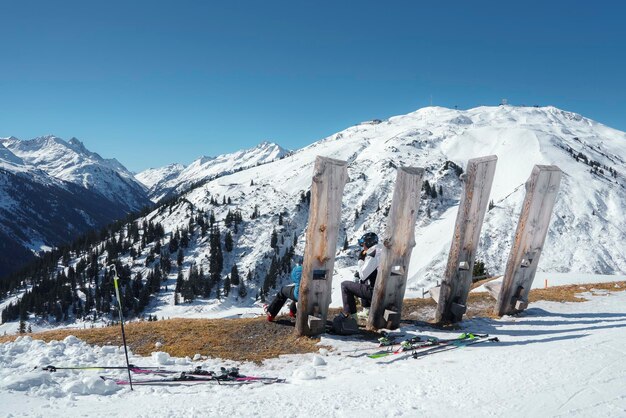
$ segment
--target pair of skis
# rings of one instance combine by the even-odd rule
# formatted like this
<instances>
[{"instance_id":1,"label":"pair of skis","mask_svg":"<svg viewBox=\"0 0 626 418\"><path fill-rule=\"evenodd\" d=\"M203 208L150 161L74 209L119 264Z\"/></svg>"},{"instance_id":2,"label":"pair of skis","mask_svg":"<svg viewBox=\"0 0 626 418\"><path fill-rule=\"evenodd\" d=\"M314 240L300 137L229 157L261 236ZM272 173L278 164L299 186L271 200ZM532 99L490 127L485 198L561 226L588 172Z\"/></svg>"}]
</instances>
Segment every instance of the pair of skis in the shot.
<instances>
[{"instance_id":1,"label":"pair of skis","mask_svg":"<svg viewBox=\"0 0 626 418\"><path fill-rule=\"evenodd\" d=\"M404 354L402 358L410 356L417 358L430 353L438 352L444 348L451 349L489 341L494 342L498 341L497 337L491 337L487 334L482 334L464 333L457 337L452 339L440 339L433 337L426 338L418 336L412 338L401 342L398 348L394 350L391 347L387 349L368 354L366 353L358 355L354 355L349 357L357 357L366 356L373 359L378 359L386 357ZM381 346L386 345L392 346L394 344L383 344L381 340Z\"/></svg>"},{"instance_id":2,"label":"pair of skis","mask_svg":"<svg viewBox=\"0 0 626 418\"><path fill-rule=\"evenodd\" d=\"M438 345L422 350L416 350L411 353L411 358L418 359L425 356L469 346L472 345L488 342L499 342L498 337L490 337L487 335L483 336L459 341L454 341L446 344Z\"/></svg>"},{"instance_id":3,"label":"pair of skis","mask_svg":"<svg viewBox=\"0 0 626 418\"><path fill-rule=\"evenodd\" d=\"M231 368L227 369L222 367L219 373L203 369L199 366L192 370L188 371L179 371L157 367L141 367L130 365L128 367L118 366L87 366L65 367L58 367L50 365L42 368L42 370L53 372L60 370L123 370L127 369L134 374L147 375L151 375L155 377L136 380L132 379L132 385L184 384L193 383L215 383L221 385L238 385L256 383L268 384L277 383L284 383L286 379L271 377L262 377L241 375L238 368ZM100 376L101 380L112 381L119 385L131 385L131 381L107 376Z\"/></svg>"}]
</instances>

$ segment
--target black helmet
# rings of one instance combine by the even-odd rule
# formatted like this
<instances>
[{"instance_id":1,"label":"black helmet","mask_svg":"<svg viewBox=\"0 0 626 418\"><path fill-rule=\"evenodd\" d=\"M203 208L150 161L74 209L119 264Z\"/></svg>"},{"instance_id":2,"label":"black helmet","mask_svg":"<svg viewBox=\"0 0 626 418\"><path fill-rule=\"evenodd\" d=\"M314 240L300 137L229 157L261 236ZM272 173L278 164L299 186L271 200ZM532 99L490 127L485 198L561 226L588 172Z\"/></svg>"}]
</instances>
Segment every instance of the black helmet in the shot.
<instances>
[{"instance_id":1,"label":"black helmet","mask_svg":"<svg viewBox=\"0 0 626 418\"><path fill-rule=\"evenodd\" d=\"M378 243L378 237L375 233L371 232L369 232L360 237L357 243L361 246L366 245L369 249Z\"/></svg>"}]
</instances>

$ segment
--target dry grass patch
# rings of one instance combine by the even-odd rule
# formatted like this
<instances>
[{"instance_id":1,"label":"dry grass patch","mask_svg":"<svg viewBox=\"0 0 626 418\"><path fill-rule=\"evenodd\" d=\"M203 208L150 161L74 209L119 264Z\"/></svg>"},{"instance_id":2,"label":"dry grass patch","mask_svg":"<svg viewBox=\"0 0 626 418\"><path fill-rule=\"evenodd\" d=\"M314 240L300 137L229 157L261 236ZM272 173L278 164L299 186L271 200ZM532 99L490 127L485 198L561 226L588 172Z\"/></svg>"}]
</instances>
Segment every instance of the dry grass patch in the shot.
<instances>
[{"instance_id":1,"label":"dry grass patch","mask_svg":"<svg viewBox=\"0 0 626 418\"><path fill-rule=\"evenodd\" d=\"M543 289L537 289L531 290L529 297L529 302L535 302L541 300L560 302L584 302L586 299L576 295L585 292L595 293L594 290L613 291L622 291L626 290L626 281L618 281L614 282L589 284L582 284L550 287Z\"/></svg>"},{"instance_id":2,"label":"dry grass patch","mask_svg":"<svg viewBox=\"0 0 626 418\"><path fill-rule=\"evenodd\" d=\"M175 319L152 322L133 322L125 325L127 344L134 353L145 356L155 351L164 351L175 357L193 356L197 353L215 358L231 359L237 361L249 361L260 362L265 359L277 357L282 354L297 354L319 351L319 339L295 336L293 327L288 320L281 319L279 323L269 323L263 317L254 319ZM92 345L123 345L119 326L89 329L66 329L49 331L33 334L32 337L46 341L61 340L71 334ZM16 336L0 337L0 342L12 341ZM158 348L154 346L157 342L162 345Z\"/></svg>"}]
</instances>

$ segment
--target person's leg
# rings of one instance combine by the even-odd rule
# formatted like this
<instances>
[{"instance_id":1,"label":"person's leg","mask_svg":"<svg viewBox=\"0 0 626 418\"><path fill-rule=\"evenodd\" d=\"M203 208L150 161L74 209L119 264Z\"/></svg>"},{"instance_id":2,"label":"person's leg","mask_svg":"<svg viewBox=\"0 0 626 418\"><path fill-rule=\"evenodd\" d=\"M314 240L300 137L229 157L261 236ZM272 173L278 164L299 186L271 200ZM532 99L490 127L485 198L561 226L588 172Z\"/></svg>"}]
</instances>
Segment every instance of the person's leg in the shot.
<instances>
[{"instance_id":1,"label":"person's leg","mask_svg":"<svg viewBox=\"0 0 626 418\"><path fill-rule=\"evenodd\" d=\"M346 314L356 314L356 305L355 296L362 297L369 297L371 301L372 292L367 290L369 287L368 285L356 282L350 281L344 281L341 285L342 296L343 304L343 312Z\"/></svg>"},{"instance_id":2,"label":"person's leg","mask_svg":"<svg viewBox=\"0 0 626 418\"><path fill-rule=\"evenodd\" d=\"M371 305L371 301L373 294L373 288L367 284L359 283L355 283L359 287L355 287L353 291L354 295L360 298L363 307L368 309Z\"/></svg>"},{"instance_id":3,"label":"person's leg","mask_svg":"<svg viewBox=\"0 0 626 418\"><path fill-rule=\"evenodd\" d=\"M288 299L289 299L293 302L290 303L289 309L291 318L296 316L297 308L297 300L295 297L295 285L289 285L287 286L286 286L281 289L281 293Z\"/></svg>"},{"instance_id":4,"label":"person's leg","mask_svg":"<svg viewBox=\"0 0 626 418\"><path fill-rule=\"evenodd\" d=\"M284 297L288 299L295 300L295 285L293 284L291 285L283 286L281 289L281 293Z\"/></svg>"},{"instance_id":5,"label":"person's leg","mask_svg":"<svg viewBox=\"0 0 626 418\"><path fill-rule=\"evenodd\" d=\"M284 296L282 289L281 290L267 307L267 312L269 316L274 317L279 313L287 299L288 298Z\"/></svg>"}]
</instances>

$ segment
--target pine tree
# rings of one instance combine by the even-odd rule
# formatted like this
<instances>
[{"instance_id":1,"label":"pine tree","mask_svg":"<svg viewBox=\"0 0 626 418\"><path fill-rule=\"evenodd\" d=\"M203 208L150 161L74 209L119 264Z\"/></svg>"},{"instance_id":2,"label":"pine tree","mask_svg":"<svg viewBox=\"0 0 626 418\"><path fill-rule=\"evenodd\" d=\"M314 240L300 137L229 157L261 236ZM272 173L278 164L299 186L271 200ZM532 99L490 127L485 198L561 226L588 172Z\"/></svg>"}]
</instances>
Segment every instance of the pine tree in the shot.
<instances>
[{"instance_id":1,"label":"pine tree","mask_svg":"<svg viewBox=\"0 0 626 418\"><path fill-rule=\"evenodd\" d=\"M179 248L177 255L177 264L179 267L183 264L184 256L182 248Z\"/></svg>"},{"instance_id":2,"label":"pine tree","mask_svg":"<svg viewBox=\"0 0 626 418\"><path fill-rule=\"evenodd\" d=\"M183 282L183 278L182 269L179 269L177 276L175 288L175 293L180 293L182 289Z\"/></svg>"},{"instance_id":3,"label":"pine tree","mask_svg":"<svg viewBox=\"0 0 626 418\"><path fill-rule=\"evenodd\" d=\"M247 295L248 291L245 285L243 280L241 280L238 287L238 296L241 298L245 298Z\"/></svg>"},{"instance_id":4,"label":"pine tree","mask_svg":"<svg viewBox=\"0 0 626 418\"><path fill-rule=\"evenodd\" d=\"M226 252L231 252L233 249L233 239L231 234L230 231L227 231L225 235L224 242L224 248Z\"/></svg>"},{"instance_id":5,"label":"pine tree","mask_svg":"<svg viewBox=\"0 0 626 418\"><path fill-rule=\"evenodd\" d=\"M183 283L181 287L181 296L183 297L183 301L189 303L193 301L195 297L191 281L191 276L190 278L189 276L187 280L183 280ZM191 269L190 271L190 277L191 275Z\"/></svg>"},{"instance_id":6,"label":"pine tree","mask_svg":"<svg viewBox=\"0 0 626 418\"><path fill-rule=\"evenodd\" d=\"M479 277L488 276L488 272L486 268L485 267L485 263L479 260L475 260L475 263L474 263L472 276L475 278Z\"/></svg>"},{"instance_id":7,"label":"pine tree","mask_svg":"<svg viewBox=\"0 0 626 418\"><path fill-rule=\"evenodd\" d=\"M217 285L221 277L221 273L223 268L223 257L221 248L220 233L219 228L216 226L212 228L210 238L210 245L211 251L209 261L209 271L211 286Z\"/></svg>"},{"instance_id":8,"label":"pine tree","mask_svg":"<svg viewBox=\"0 0 626 418\"><path fill-rule=\"evenodd\" d=\"M428 180L424 180L423 185L423 189L426 195L429 196L431 195L431 188L430 184Z\"/></svg>"},{"instance_id":9,"label":"pine tree","mask_svg":"<svg viewBox=\"0 0 626 418\"><path fill-rule=\"evenodd\" d=\"M231 211L229 210L224 220L224 225L228 228L230 228L232 224L233 220L233 216Z\"/></svg>"},{"instance_id":10,"label":"pine tree","mask_svg":"<svg viewBox=\"0 0 626 418\"><path fill-rule=\"evenodd\" d=\"M175 235L173 235L169 242L169 250L170 254L172 254L178 251L179 244L178 239Z\"/></svg>"},{"instance_id":11,"label":"pine tree","mask_svg":"<svg viewBox=\"0 0 626 418\"><path fill-rule=\"evenodd\" d=\"M237 266L238 265L234 264L231 269L230 278L231 284L236 286L240 284L240 279Z\"/></svg>"}]
</instances>

